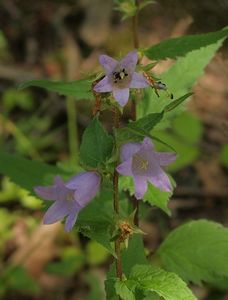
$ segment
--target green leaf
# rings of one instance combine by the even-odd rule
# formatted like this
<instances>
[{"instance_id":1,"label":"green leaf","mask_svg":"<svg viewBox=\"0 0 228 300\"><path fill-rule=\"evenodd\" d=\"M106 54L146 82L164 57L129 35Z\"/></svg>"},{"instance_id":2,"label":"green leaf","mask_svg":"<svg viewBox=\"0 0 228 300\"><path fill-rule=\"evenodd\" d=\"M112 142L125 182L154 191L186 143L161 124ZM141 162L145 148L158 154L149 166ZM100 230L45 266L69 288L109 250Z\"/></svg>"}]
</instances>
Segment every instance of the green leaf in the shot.
<instances>
[{"instance_id":1,"label":"green leaf","mask_svg":"<svg viewBox=\"0 0 228 300\"><path fill-rule=\"evenodd\" d=\"M191 221L179 227L170 233L158 250L158 254L161 259L163 267L178 274L183 279L187 281L191 281L198 284L202 281L207 282L216 286L227 288L228 284L228 229L217 223L205 220Z\"/></svg>"},{"instance_id":2,"label":"green leaf","mask_svg":"<svg viewBox=\"0 0 228 300\"><path fill-rule=\"evenodd\" d=\"M134 300L136 299L134 294L131 290L127 285L128 282L126 281L121 281L118 279L115 284L115 288L117 295L121 296L122 299L127 300Z\"/></svg>"},{"instance_id":3,"label":"green leaf","mask_svg":"<svg viewBox=\"0 0 228 300\"><path fill-rule=\"evenodd\" d=\"M97 300L104 299L104 295L103 286L101 286L101 281L99 277L98 277L96 273L94 275L92 272L90 273L87 272L85 279L86 281L89 286L90 291L86 298L86 300Z\"/></svg>"},{"instance_id":4,"label":"green leaf","mask_svg":"<svg viewBox=\"0 0 228 300\"><path fill-rule=\"evenodd\" d=\"M87 260L88 264L93 265L97 265L105 262L108 256L108 252L107 252L106 248L105 248L100 244L94 241L89 241L86 247L86 252Z\"/></svg>"},{"instance_id":5,"label":"green leaf","mask_svg":"<svg viewBox=\"0 0 228 300\"><path fill-rule=\"evenodd\" d=\"M220 157L220 161L224 167L225 166L227 169L228 167L228 143L227 143L223 145L221 150Z\"/></svg>"},{"instance_id":6,"label":"green leaf","mask_svg":"<svg viewBox=\"0 0 228 300\"><path fill-rule=\"evenodd\" d=\"M145 202L148 202L150 205L155 206L161 209L167 214L170 216L171 214L170 210L168 207L168 202L172 195L172 192L165 192L160 190L154 186L150 184L148 185L148 189L146 193L143 198L144 203Z\"/></svg>"},{"instance_id":7,"label":"green leaf","mask_svg":"<svg viewBox=\"0 0 228 300\"><path fill-rule=\"evenodd\" d=\"M113 139L107 132L99 121L97 117L95 117L91 122L84 132L80 149L80 157L84 164L93 168L97 167L101 164L106 162L106 161L111 155L113 147Z\"/></svg>"},{"instance_id":8,"label":"green leaf","mask_svg":"<svg viewBox=\"0 0 228 300\"><path fill-rule=\"evenodd\" d=\"M159 268L156 268L149 265L137 265L133 267L133 268L129 278L130 281L135 281L140 289L144 291L151 291L156 293L160 296L167 300L197 300L196 298L188 288L185 282L174 273L167 272Z\"/></svg>"},{"instance_id":9,"label":"green leaf","mask_svg":"<svg viewBox=\"0 0 228 300\"><path fill-rule=\"evenodd\" d=\"M87 99L91 100L94 98L93 94L91 90L91 83L89 80L85 80L69 81L70 82L62 81L40 80L29 80L31 81L26 81L20 84L18 88L22 89L34 86L37 87L43 88L47 90L52 92L56 92L61 95L68 96L72 96L76 98L78 100L83 99Z\"/></svg>"},{"instance_id":10,"label":"green leaf","mask_svg":"<svg viewBox=\"0 0 228 300\"><path fill-rule=\"evenodd\" d=\"M170 211L168 207L167 206L172 193L165 192L161 191L160 190L149 183L148 184L148 189L146 193L143 198L143 201L160 208L161 209L170 216ZM134 185L132 177L126 176L121 176L119 179L119 188L125 191L128 190L130 193L130 195L134 195Z\"/></svg>"},{"instance_id":11,"label":"green leaf","mask_svg":"<svg viewBox=\"0 0 228 300\"><path fill-rule=\"evenodd\" d=\"M101 190L100 194L84 208L80 211L76 224L76 228L85 236L97 242L107 249L114 257L115 253L112 242L110 242L111 238L111 229L113 225L112 208L112 192L106 192Z\"/></svg>"},{"instance_id":12,"label":"green leaf","mask_svg":"<svg viewBox=\"0 0 228 300\"><path fill-rule=\"evenodd\" d=\"M142 118L137 120L138 121L130 122L127 126L127 127L132 128L140 128L146 131L150 131L162 120L163 116L163 111L159 113L153 113L149 114Z\"/></svg>"},{"instance_id":13,"label":"green leaf","mask_svg":"<svg viewBox=\"0 0 228 300\"><path fill-rule=\"evenodd\" d=\"M160 131L158 132L154 132L154 136L157 138L161 139L174 148L177 153L177 158L168 168L169 171L179 170L184 167L189 165L197 159L200 153L199 148L195 145L188 141L187 136L187 132L186 134L186 138L183 138L179 136L174 132L168 132ZM165 147L160 143L156 142L156 139L155 141L156 149L161 150L165 150Z\"/></svg>"},{"instance_id":14,"label":"green leaf","mask_svg":"<svg viewBox=\"0 0 228 300\"><path fill-rule=\"evenodd\" d=\"M171 58L175 59L178 57L184 56L190 52L207 46L213 44L222 39L222 40L228 36L228 30L227 28L214 32L203 34L193 35L189 35L170 39L163 41L160 43L144 50L144 54L151 60L162 60L167 58Z\"/></svg>"},{"instance_id":15,"label":"green leaf","mask_svg":"<svg viewBox=\"0 0 228 300\"><path fill-rule=\"evenodd\" d=\"M148 263L146 258L145 253L142 236L138 235L134 235L129 241L129 244L127 249L123 251L122 255L122 259L123 271L126 276L129 276L130 273L132 268L135 264L144 264ZM106 298L112 300L119 300L116 296L115 288L116 276L115 267L115 263L113 263L110 269L107 274L107 279L105 282Z\"/></svg>"},{"instance_id":16,"label":"green leaf","mask_svg":"<svg viewBox=\"0 0 228 300\"><path fill-rule=\"evenodd\" d=\"M138 140L140 138L150 135L149 131L150 131L162 120L164 113L165 112L161 112L159 113L153 113L149 114L142 118L136 121L132 122L131 122L126 126L117 130L117 138L119 143Z\"/></svg>"},{"instance_id":17,"label":"green leaf","mask_svg":"<svg viewBox=\"0 0 228 300\"><path fill-rule=\"evenodd\" d=\"M189 97L194 93L188 93L183 96L173 101L169 104L165 106L164 111L167 112L168 112L174 109L187 99Z\"/></svg>"},{"instance_id":18,"label":"green leaf","mask_svg":"<svg viewBox=\"0 0 228 300\"><path fill-rule=\"evenodd\" d=\"M203 75L203 71L206 66L209 62L215 53L221 45L223 40L221 39L215 43L201 49L193 51L189 53L184 57L178 59L176 63L170 67L168 71L161 75L162 80L167 86L170 92L174 94L175 98L181 97L190 91L189 90L194 84L197 79L198 78ZM172 101L168 98L166 93L160 93L160 97L158 99L152 88L145 88L144 91L144 99L139 104L137 108L137 115L141 118L149 113L159 113ZM158 125L159 128L164 128L168 126L171 119L172 119L183 109L183 105L179 105L176 109L170 112L166 116Z\"/></svg>"},{"instance_id":19,"label":"green leaf","mask_svg":"<svg viewBox=\"0 0 228 300\"><path fill-rule=\"evenodd\" d=\"M8 177L15 183L34 194L33 187L39 185L50 183L50 179L51 179L56 175L61 175L63 172L58 168L54 166L50 165L37 161L26 159L16 154L9 154L4 152L0 152L0 173Z\"/></svg>"},{"instance_id":20,"label":"green leaf","mask_svg":"<svg viewBox=\"0 0 228 300\"><path fill-rule=\"evenodd\" d=\"M199 119L193 115L189 112L185 111L187 112L184 112L179 115L173 120L172 125L173 130L178 137L184 141L189 144L197 144L202 139L203 133L203 125L200 119Z\"/></svg>"}]
</instances>

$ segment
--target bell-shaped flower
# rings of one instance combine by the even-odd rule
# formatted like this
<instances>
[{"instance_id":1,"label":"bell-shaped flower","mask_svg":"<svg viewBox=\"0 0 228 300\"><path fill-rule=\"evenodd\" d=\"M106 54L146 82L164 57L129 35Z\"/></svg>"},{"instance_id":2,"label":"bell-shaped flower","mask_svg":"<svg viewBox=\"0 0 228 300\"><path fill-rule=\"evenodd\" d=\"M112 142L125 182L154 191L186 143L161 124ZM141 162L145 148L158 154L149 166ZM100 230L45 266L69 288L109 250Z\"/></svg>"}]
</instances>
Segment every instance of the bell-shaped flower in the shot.
<instances>
[{"instance_id":1,"label":"bell-shaped flower","mask_svg":"<svg viewBox=\"0 0 228 300\"><path fill-rule=\"evenodd\" d=\"M88 204L96 195L98 191L100 186L101 178L99 174L95 172L82 172L73 177L65 183L62 180L60 176L56 176L54 180L54 184L51 186L40 186L34 187L34 191L35 191L37 195L46 200L50 200L54 202L49 208L45 214L43 222L45 224L51 224L61 220L66 217L65 228L66 231L70 231L76 222L77 216L80 210Z\"/></svg>"},{"instance_id":2,"label":"bell-shaped flower","mask_svg":"<svg viewBox=\"0 0 228 300\"><path fill-rule=\"evenodd\" d=\"M106 55L101 55L99 58L100 63L103 67L107 75L93 87L94 91L101 93L108 92L112 92L115 99L122 107L125 106L128 101L129 97L129 88L144 88L150 86L143 74L135 72L135 70L138 59L137 51L135 50L128 53L122 60L118 61Z\"/></svg>"},{"instance_id":3,"label":"bell-shaped flower","mask_svg":"<svg viewBox=\"0 0 228 300\"><path fill-rule=\"evenodd\" d=\"M132 176L134 181L135 191L135 196L138 200L142 199L147 190L148 186L148 182L163 191L171 192L172 188L170 180L168 176L162 168L163 167L168 165L173 162L176 158L176 154L171 152L156 152L153 144L150 138L144 138L143 143L128 143L123 145L121 149L121 159L122 163L117 167L117 171L121 174L127 176Z\"/></svg>"}]
</instances>

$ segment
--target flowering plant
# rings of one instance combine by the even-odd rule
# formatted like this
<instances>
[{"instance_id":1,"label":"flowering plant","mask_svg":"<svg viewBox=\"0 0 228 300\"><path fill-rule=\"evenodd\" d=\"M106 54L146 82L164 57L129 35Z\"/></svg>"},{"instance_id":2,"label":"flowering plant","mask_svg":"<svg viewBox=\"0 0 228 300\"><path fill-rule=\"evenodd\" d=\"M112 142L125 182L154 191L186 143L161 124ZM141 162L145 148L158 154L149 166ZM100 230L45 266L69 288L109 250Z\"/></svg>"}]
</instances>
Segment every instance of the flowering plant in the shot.
<instances>
[{"instance_id":1,"label":"flowering plant","mask_svg":"<svg viewBox=\"0 0 228 300\"><path fill-rule=\"evenodd\" d=\"M227 230L212 222L204 220L194 221L175 229L156 250L152 249L147 258L144 249L140 218L141 211L151 212L150 207L157 208L170 215L169 201L174 191L175 181L169 173L178 166L192 163L180 161L188 146L193 153L195 145L187 145L181 153L182 148L174 149L180 145L184 147L184 142L175 145L175 139L169 138L167 127L171 128L173 120L181 112L185 101L192 95L189 91L211 57L228 34L227 29L205 35L184 37L168 40L147 48L140 49L137 26L139 11L153 1L116 0L117 8L127 17L133 17L133 49L122 58L115 59L105 54L100 54L99 61L104 71L101 77L94 75L93 79L78 80L73 82L34 80L23 83L20 87L38 86L67 96L70 162L66 169L59 163L57 167L0 153L0 171L25 188L51 205L44 214L43 223L47 225L61 221L65 221L65 231L75 234L76 229L85 236L101 244L113 257L114 263L107 275L105 285L108 300L122 299L130 300L141 299L190 300L195 300L195 296L187 284L191 282L198 284L202 281L220 288L228 283L228 269L224 261L228 251L228 239ZM75 128L76 123L74 96L78 99L93 100L93 118L83 132L79 152L74 143L77 139ZM167 58L178 60L166 73L162 74L162 81L156 78L152 71L157 61ZM101 115L108 111L112 112L112 130L107 130L101 121ZM145 65L141 59L144 55L153 62ZM212 260L204 259L209 251ZM129 112L123 118L123 107ZM225 250L218 247L222 244Z\"/></svg>"}]
</instances>

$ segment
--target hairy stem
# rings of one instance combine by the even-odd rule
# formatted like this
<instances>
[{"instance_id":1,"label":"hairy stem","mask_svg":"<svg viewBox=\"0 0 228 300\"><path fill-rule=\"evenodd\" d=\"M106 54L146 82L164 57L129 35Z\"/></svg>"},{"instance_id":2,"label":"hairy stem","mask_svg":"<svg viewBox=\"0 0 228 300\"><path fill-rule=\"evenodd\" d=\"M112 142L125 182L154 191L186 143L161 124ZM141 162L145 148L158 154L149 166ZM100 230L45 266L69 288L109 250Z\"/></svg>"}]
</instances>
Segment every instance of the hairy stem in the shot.
<instances>
[{"instance_id":1,"label":"hairy stem","mask_svg":"<svg viewBox=\"0 0 228 300\"><path fill-rule=\"evenodd\" d=\"M117 170L116 172L116 168L118 164L118 162L117 161L114 167L113 184L113 202L114 210L117 216L119 215L119 191L118 186L119 176ZM123 275L122 271L121 252L120 248L121 244L119 239L118 237L115 241L115 245L116 261L116 272L117 276L121 281ZM114 108L113 115L113 124L115 128L118 128L119 126L119 112L117 108Z\"/></svg>"},{"instance_id":2,"label":"hairy stem","mask_svg":"<svg viewBox=\"0 0 228 300\"><path fill-rule=\"evenodd\" d=\"M69 96L66 100L68 128L68 139L69 143L70 159L72 163L76 164L78 159L78 139L77 122L76 109L75 102L74 98Z\"/></svg>"},{"instance_id":3,"label":"hairy stem","mask_svg":"<svg viewBox=\"0 0 228 300\"><path fill-rule=\"evenodd\" d=\"M138 18L139 10L140 0L135 0L135 2L137 9L132 21L132 27L133 41L134 47L135 49L139 48L138 26ZM133 205L135 212L134 221L134 223L137 227L139 224L139 203L137 199L133 196ZM136 99L133 99L131 103L131 118L134 122L136 120L137 116L136 103Z\"/></svg>"}]
</instances>

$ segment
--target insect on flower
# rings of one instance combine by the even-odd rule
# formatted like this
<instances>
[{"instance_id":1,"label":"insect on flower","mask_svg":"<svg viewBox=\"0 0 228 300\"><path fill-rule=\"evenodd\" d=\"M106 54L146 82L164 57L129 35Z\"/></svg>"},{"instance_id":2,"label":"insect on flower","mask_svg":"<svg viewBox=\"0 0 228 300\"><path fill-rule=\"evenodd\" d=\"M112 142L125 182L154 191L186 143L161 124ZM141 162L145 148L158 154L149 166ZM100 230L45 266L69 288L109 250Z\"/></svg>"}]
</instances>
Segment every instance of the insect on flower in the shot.
<instances>
[{"instance_id":1,"label":"insect on flower","mask_svg":"<svg viewBox=\"0 0 228 300\"><path fill-rule=\"evenodd\" d=\"M112 92L114 99L118 102L121 107L123 107L127 104L129 97L129 90L133 88L134 89L140 89L145 88L149 86L149 84L143 74L135 72L136 67L138 59L138 55L136 50L135 50L128 53L125 57L118 61L106 55L101 55L99 59L100 63L103 67L106 73L105 77L98 82L93 88L94 91L98 93L103 93Z\"/></svg>"},{"instance_id":2,"label":"insect on flower","mask_svg":"<svg viewBox=\"0 0 228 300\"><path fill-rule=\"evenodd\" d=\"M173 99L173 94L168 92L168 90L166 84L165 84L160 81L158 81L154 80L154 78L146 72L144 70L143 74L152 88L154 88L156 94L159 98L159 95L158 90L163 90L167 92L167 96L168 95L170 99Z\"/></svg>"}]
</instances>

